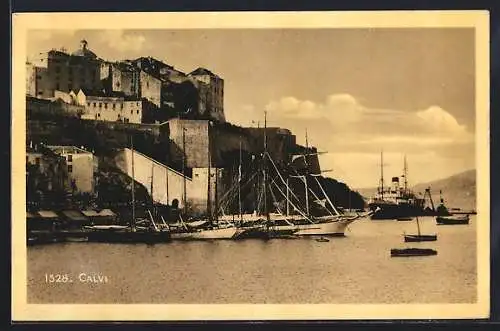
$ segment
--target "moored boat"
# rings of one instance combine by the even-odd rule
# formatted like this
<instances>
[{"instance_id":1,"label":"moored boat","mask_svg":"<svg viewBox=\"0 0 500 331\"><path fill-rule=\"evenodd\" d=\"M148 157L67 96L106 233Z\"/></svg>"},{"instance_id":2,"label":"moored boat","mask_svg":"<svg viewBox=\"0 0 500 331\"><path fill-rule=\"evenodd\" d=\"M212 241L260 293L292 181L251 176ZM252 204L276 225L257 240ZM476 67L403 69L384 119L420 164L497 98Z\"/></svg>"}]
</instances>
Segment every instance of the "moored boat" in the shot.
<instances>
[{"instance_id":1,"label":"moored boat","mask_svg":"<svg viewBox=\"0 0 500 331\"><path fill-rule=\"evenodd\" d=\"M404 235L404 241L407 242L419 242L436 241L437 239L437 235Z\"/></svg>"},{"instance_id":2,"label":"moored boat","mask_svg":"<svg viewBox=\"0 0 500 331\"><path fill-rule=\"evenodd\" d=\"M437 235L435 234L421 234L421 230L419 218L417 216L416 218L416 222L417 226L418 234L405 234L404 237L404 241L407 242L421 242L436 241L437 239Z\"/></svg>"},{"instance_id":3,"label":"moored boat","mask_svg":"<svg viewBox=\"0 0 500 331\"><path fill-rule=\"evenodd\" d=\"M234 226L220 227L216 226L208 227L200 228L202 227L174 227L170 226L170 235L173 240L210 240L229 239L233 239L237 237L241 231L241 230Z\"/></svg>"},{"instance_id":4,"label":"moored boat","mask_svg":"<svg viewBox=\"0 0 500 331\"><path fill-rule=\"evenodd\" d=\"M423 256L430 256L437 255L437 251L432 249L424 248L406 248L402 249L391 249L390 254L391 252L391 257L404 257Z\"/></svg>"},{"instance_id":5,"label":"moored boat","mask_svg":"<svg viewBox=\"0 0 500 331\"><path fill-rule=\"evenodd\" d=\"M462 225L469 224L469 219L470 221L469 215L454 215L450 216L440 216L436 217L436 221L437 225Z\"/></svg>"}]
</instances>

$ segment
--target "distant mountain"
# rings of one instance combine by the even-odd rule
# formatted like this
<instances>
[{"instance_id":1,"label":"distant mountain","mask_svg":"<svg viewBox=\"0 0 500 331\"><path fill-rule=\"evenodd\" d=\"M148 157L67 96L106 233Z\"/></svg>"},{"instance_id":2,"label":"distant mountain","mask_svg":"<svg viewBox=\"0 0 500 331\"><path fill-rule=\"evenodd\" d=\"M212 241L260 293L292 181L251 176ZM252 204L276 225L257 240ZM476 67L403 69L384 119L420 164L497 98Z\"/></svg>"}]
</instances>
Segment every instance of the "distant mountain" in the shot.
<instances>
[{"instance_id":1,"label":"distant mountain","mask_svg":"<svg viewBox=\"0 0 500 331\"><path fill-rule=\"evenodd\" d=\"M411 188L416 192L424 194L425 188L430 187L433 200L436 205L439 204L439 192L442 191L443 198L445 203L448 208L475 209L476 207L476 170L472 169L446 178L424 183L420 183ZM377 192L377 188L364 188L356 190L367 200Z\"/></svg>"},{"instance_id":2,"label":"distant mountain","mask_svg":"<svg viewBox=\"0 0 500 331\"><path fill-rule=\"evenodd\" d=\"M443 198L446 206L449 208L474 209L476 208L476 170L473 169L442 179L426 183L421 183L413 187L414 192L424 192L425 188L430 187L432 196L435 204L439 202L439 191L442 191Z\"/></svg>"}]
</instances>

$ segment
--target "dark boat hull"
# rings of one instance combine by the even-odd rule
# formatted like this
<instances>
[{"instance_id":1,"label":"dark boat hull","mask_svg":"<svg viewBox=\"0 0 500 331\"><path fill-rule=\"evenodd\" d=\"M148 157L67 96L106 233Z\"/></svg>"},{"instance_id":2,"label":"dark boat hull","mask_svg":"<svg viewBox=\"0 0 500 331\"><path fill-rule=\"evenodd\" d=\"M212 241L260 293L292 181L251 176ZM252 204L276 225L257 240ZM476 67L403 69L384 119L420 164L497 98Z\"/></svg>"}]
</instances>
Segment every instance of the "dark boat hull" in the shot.
<instances>
[{"instance_id":1,"label":"dark boat hull","mask_svg":"<svg viewBox=\"0 0 500 331\"><path fill-rule=\"evenodd\" d=\"M266 239L281 238L285 239L290 238L294 238L293 236L296 230L288 230L278 229L280 230L261 228L257 227L253 228L244 229L244 231L240 233L236 239Z\"/></svg>"},{"instance_id":2,"label":"dark boat hull","mask_svg":"<svg viewBox=\"0 0 500 331\"><path fill-rule=\"evenodd\" d=\"M461 218L440 217L436 217L436 221L437 225L464 225L469 224L469 217Z\"/></svg>"},{"instance_id":3,"label":"dark boat hull","mask_svg":"<svg viewBox=\"0 0 500 331\"><path fill-rule=\"evenodd\" d=\"M373 203L368 206L374 213L371 217L372 220L377 220L398 219L405 220L412 217L419 216L424 216L425 212L424 209L416 205L406 204L391 204L377 203Z\"/></svg>"},{"instance_id":4,"label":"dark boat hull","mask_svg":"<svg viewBox=\"0 0 500 331\"><path fill-rule=\"evenodd\" d=\"M414 248L409 248L405 249L391 249L391 256L394 257L404 257L423 256L430 256L437 255L437 251L433 250L434 249Z\"/></svg>"},{"instance_id":5,"label":"dark boat hull","mask_svg":"<svg viewBox=\"0 0 500 331\"><path fill-rule=\"evenodd\" d=\"M372 220L382 220L395 219L403 221L406 221L411 218L419 216L449 216L451 215L448 211L445 206L438 206L435 211L429 208L424 208L422 205L405 203L400 204L379 202L371 203L370 202L369 207L374 213L371 217Z\"/></svg>"},{"instance_id":6,"label":"dark boat hull","mask_svg":"<svg viewBox=\"0 0 500 331\"><path fill-rule=\"evenodd\" d=\"M407 242L423 242L436 241L437 239L437 235L405 235L404 237L404 241Z\"/></svg>"}]
</instances>

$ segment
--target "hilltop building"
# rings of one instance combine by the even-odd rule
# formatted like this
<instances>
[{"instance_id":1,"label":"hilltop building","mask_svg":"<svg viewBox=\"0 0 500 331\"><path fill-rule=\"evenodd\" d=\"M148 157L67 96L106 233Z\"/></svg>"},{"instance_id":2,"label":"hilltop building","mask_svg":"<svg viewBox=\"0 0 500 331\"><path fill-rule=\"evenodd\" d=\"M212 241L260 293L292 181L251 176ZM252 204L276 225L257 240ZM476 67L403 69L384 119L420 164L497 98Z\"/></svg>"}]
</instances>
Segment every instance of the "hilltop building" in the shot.
<instances>
[{"instance_id":1,"label":"hilltop building","mask_svg":"<svg viewBox=\"0 0 500 331\"><path fill-rule=\"evenodd\" d=\"M79 49L70 54L63 50L52 50L46 53L42 53L27 63L27 76L26 87L28 96L47 99L54 98L56 91L67 93L80 90L97 91L102 92L106 96L112 97L118 93L135 100L146 100L151 104L153 111L146 117L140 119L150 123L162 122L174 117L179 117L187 119L209 119L219 122L225 122L223 101L224 95L224 80L206 68L198 68L188 74L178 70L170 65L151 57L141 57L134 60L126 60L115 62L111 62L101 59L88 48L87 40L81 40ZM100 114L98 110L91 114L98 119Z\"/></svg>"},{"instance_id":2,"label":"hilltop building","mask_svg":"<svg viewBox=\"0 0 500 331\"><path fill-rule=\"evenodd\" d=\"M54 97L54 92L57 90L69 93L72 90L76 90L83 88L101 90L100 71L100 59L88 48L88 44L86 40L81 40L79 49L71 54L68 53L64 50L52 50L48 52L40 54L26 64L27 71L26 94L33 97L42 98L50 98Z\"/></svg>"},{"instance_id":3,"label":"hilltop building","mask_svg":"<svg viewBox=\"0 0 500 331\"><path fill-rule=\"evenodd\" d=\"M116 62L114 63L103 61L100 67L100 74L103 90L107 93L120 92L127 96L138 97L140 96L140 69L135 66L129 61Z\"/></svg>"},{"instance_id":4,"label":"hilltop building","mask_svg":"<svg viewBox=\"0 0 500 331\"><path fill-rule=\"evenodd\" d=\"M107 93L80 89L77 94L72 93L78 105L85 107L85 114L80 118L85 119L99 120L106 121L116 121L128 123L142 123L143 105L143 101L135 97L131 97L119 92Z\"/></svg>"}]
</instances>

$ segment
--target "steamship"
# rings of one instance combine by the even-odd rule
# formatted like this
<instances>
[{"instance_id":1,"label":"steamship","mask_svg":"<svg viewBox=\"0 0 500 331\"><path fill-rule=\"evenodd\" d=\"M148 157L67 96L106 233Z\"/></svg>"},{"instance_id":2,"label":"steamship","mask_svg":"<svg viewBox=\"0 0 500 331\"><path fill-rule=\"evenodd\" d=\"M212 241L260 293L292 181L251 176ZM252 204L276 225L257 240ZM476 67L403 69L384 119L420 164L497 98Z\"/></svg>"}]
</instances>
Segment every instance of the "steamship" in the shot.
<instances>
[{"instance_id":1,"label":"steamship","mask_svg":"<svg viewBox=\"0 0 500 331\"><path fill-rule=\"evenodd\" d=\"M392 177L391 184L389 187L384 187L383 168L383 155L381 152L381 174L380 185L375 196L371 198L368 204L369 208L374 212L370 218L374 220L381 219L402 219L410 217L419 216L425 214L424 206L425 202L425 198L418 198L407 186L407 174L406 156L404 160L404 172L403 176L404 182L404 186L400 185L400 177Z\"/></svg>"}]
</instances>

